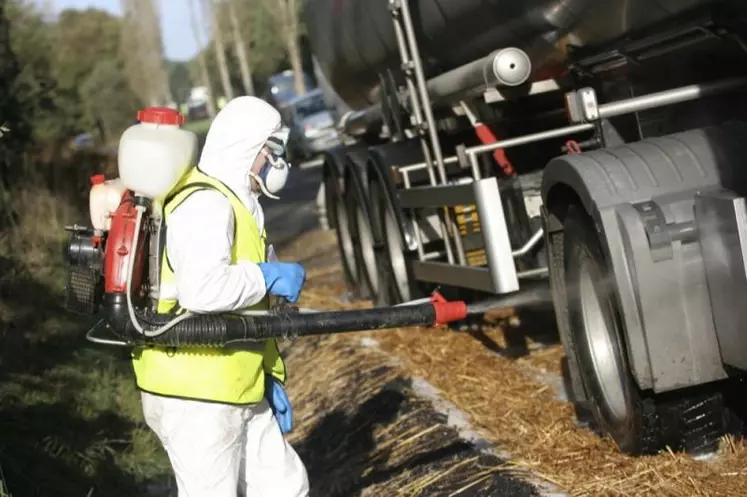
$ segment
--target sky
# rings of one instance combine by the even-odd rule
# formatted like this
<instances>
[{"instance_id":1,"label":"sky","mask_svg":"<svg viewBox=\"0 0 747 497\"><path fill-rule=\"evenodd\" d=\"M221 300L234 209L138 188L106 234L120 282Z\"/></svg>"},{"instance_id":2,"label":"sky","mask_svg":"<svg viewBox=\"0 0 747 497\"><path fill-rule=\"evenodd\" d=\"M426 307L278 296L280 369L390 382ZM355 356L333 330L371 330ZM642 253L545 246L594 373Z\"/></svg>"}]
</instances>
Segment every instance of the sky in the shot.
<instances>
[{"instance_id":1,"label":"sky","mask_svg":"<svg viewBox=\"0 0 747 497\"><path fill-rule=\"evenodd\" d=\"M162 36L165 47L165 54L168 60L183 61L191 58L197 53L197 47L191 27L189 13L188 0L157 0L161 13L161 26ZM70 8L77 9L85 9L89 7L94 7L109 11L114 14L121 15L120 0L35 0L38 5L52 4L57 12ZM203 44L207 38L203 35Z\"/></svg>"}]
</instances>

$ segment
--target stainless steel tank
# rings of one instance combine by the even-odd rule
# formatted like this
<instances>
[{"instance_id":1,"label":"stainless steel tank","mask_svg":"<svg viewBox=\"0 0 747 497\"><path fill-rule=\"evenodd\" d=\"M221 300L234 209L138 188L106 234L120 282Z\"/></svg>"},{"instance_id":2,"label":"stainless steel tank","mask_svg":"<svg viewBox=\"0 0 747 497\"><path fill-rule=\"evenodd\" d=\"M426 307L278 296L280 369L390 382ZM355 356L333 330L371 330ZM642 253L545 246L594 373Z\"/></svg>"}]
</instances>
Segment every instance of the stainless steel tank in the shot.
<instances>
[{"instance_id":1,"label":"stainless steel tank","mask_svg":"<svg viewBox=\"0 0 747 497\"><path fill-rule=\"evenodd\" d=\"M683 12L718 0L409 0L426 77L430 78L485 56L494 50L510 46L523 49L530 57L538 79L552 73L552 69L563 68L565 61L565 46L570 43L580 46L593 45L613 39L627 32L677 15ZM388 67L397 68L400 63L388 0L305 0L304 17L312 50L327 83L347 105L356 110L370 106L378 100L379 72Z\"/></svg>"}]
</instances>

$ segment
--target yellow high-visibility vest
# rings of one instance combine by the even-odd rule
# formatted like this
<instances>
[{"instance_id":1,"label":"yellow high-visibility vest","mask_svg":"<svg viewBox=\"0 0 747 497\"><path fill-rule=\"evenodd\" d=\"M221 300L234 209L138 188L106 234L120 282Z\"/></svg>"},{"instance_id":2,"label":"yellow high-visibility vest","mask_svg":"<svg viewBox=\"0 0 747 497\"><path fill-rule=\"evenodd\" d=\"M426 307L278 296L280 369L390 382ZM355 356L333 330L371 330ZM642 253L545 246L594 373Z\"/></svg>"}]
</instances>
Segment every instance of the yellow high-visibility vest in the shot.
<instances>
[{"instance_id":1,"label":"yellow high-visibility vest","mask_svg":"<svg viewBox=\"0 0 747 497\"><path fill-rule=\"evenodd\" d=\"M132 361L138 389L155 394L173 397L242 405L260 402L264 395L265 374L270 374L284 384L286 377L286 370L275 339L271 339L248 350L229 350L191 347L181 348L154 346L133 348ZM183 177L166 198L163 205L163 216L168 230L168 215L191 194L199 190L213 189L222 193L230 200L235 218L235 227L231 258L232 265L242 261L261 263L266 261L266 250L264 238L252 215L235 194L223 183L201 172L195 167ZM174 275L164 248L162 258L161 285L174 285ZM170 299L160 299L157 304L157 313L171 313L178 307L178 301ZM246 310L267 310L269 305L267 296L262 301Z\"/></svg>"}]
</instances>

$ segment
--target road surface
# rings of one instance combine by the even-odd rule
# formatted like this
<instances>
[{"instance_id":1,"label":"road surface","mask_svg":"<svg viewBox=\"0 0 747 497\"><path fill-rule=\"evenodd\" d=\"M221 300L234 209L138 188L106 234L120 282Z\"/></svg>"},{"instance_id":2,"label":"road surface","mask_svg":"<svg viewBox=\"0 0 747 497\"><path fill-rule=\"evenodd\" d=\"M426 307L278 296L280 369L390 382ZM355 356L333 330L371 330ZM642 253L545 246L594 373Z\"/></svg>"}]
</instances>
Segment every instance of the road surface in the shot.
<instances>
[{"instance_id":1,"label":"road surface","mask_svg":"<svg viewBox=\"0 0 747 497\"><path fill-rule=\"evenodd\" d=\"M321 184L322 172L321 164L317 162L308 162L297 166L293 164L286 187L280 193L281 200L276 200L261 196L261 202L265 210L265 221L268 232L268 237L277 248L286 245L303 234L319 227L318 210L316 203L317 195Z\"/></svg>"}]
</instances>

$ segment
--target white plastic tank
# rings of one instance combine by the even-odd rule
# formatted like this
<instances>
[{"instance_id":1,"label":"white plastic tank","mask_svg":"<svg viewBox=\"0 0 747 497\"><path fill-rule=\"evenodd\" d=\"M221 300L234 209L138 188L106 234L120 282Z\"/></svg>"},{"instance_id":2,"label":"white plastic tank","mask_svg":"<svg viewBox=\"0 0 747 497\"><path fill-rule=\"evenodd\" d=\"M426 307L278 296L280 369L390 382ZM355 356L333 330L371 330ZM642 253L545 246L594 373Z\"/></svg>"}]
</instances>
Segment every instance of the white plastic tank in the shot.
<instances>
[{"instance_id":1,"label":"white plastic tank","mask_svg":"<svg viewBox=\"0 0 747 497\"><path fill-rule=\"evenodd\" d=\"M166 107L150 107L138 112L139 123L129 127L122 135L119 143L118 160L119 176L124 186L135 194L157 200L164 197L194 163L197 155L197 137L195 133L181 129L185 117L177 111Z\"/></svg>"},{"instance_id":2,"label":"white plastic tank","mask_svg":"<svg viewBox=\"0 0 747 497\"><path fill-rule=\"evenodd\" d=\"M109 231L111 224L111 214L115 212L119 206L126 188L119 178L106 180L104 175L96 175L91 178L92 186L89 195L89 210L93 229L100 232Z\"/></svg>"}]
</instances>

